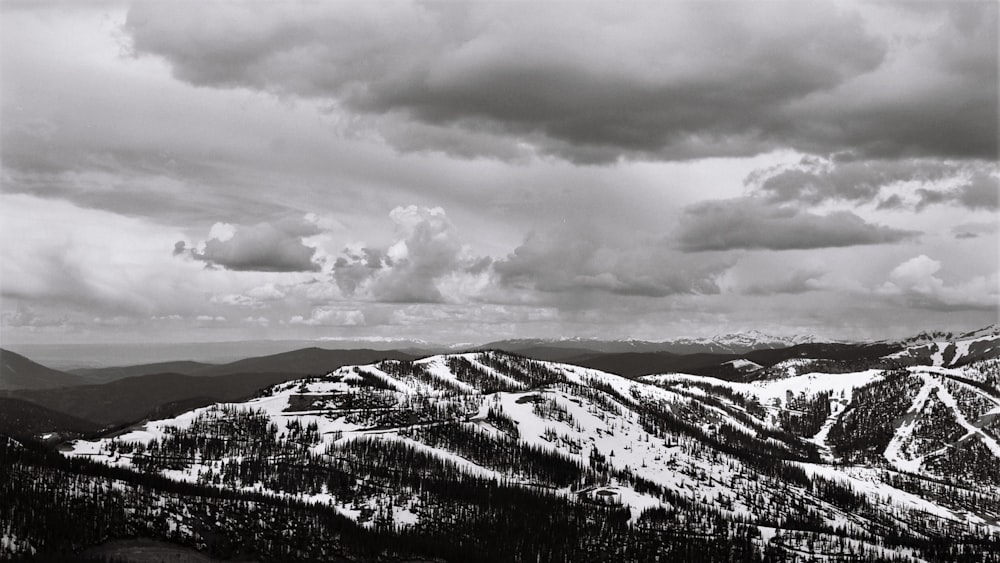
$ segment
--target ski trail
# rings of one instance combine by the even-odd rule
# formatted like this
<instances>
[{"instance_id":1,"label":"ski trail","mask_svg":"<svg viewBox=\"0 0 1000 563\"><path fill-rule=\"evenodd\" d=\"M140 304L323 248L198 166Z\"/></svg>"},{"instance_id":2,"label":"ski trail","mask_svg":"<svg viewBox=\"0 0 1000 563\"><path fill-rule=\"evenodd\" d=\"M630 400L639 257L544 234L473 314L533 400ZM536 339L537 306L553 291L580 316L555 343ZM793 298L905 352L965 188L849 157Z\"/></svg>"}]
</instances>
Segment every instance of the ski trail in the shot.
<instances>
[{"instance_id":1,"label":"ski trail","mask_svg":"<svg viewBox=\"0 0 1000 563\"><path fill-rule=\"evenodd\" d=\"M827 442L828 435L831 429L843 413L847 411L848 402L843 399L831 400L831 413L816 434L806 440L813 443L818 447L821 458L824 462L832 463L836 461L836 456L833 454L832 449Z\"/></svg>"},{"instance_id":2,"label":"ski trail","mask_svg":"<svg viewBox=\"0 0 1000 563\"><path fill-rule=\"evenodd\" d=\"M935 387L929 377L922 377L923 384L906 413L903 415L903 419L883 453L883 457L892 465L903 472L918 472L924 456L919 456L909 460L903 456L903 448L911 438L920 413L924 408L931 392Z\"/></svg>"},{"instance_id":3,"label":"ski trail","mask_svg":"<svg viewBox=\"0 0 1000 563\"><path fill-rule=\"evenodd\" d=\"M932 377L922 374L926 382L929 382L935 386L937 390L937 394L941 402L950 408L955 419L968 433L958 440L960 441L964 440L976 434L982 443L992 452L995 457L1000 458L1000 445L991 437L979 428L970 423L961 411L956 401L947 388L942 382Z\"/></svg>"}]
</instances>

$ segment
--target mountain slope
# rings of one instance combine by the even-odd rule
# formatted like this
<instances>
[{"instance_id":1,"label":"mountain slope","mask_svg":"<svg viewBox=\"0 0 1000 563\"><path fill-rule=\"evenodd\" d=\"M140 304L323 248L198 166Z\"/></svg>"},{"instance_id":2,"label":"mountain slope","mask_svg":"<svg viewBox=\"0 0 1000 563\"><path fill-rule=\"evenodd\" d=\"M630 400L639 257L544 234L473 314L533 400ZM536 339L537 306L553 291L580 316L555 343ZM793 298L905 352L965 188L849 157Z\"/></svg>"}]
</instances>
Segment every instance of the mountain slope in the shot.
<instances>
[{"instance_id":1,"label":"mountain slope","mask_svg":"<svg viewBox=\"0 0 1000 563\"><path fill-rule=\"evenodd\" d=\"M121 379L106 384L78 386L45 390L25 390L10 392L9 397L27 401L61 413L88 421L100 427L110 427L138 421L147 418L162 417L217 402L241 400L270 385L300 377L296 374L280 373L253 373L203 377L175 374L157 374Z\"/></svg>"},{"instance_id":2,"label":"mountain slope","mask_svg":"<svg viewBox=\"0 0 1000 563\"><path fill-rule=\"evenodd\" d=\"M994 325L980 330L954 335L950 333L922 333L915 337L899 342L906 347L889 357L907 365L927 364L946 367L959 367L980 360L995 358L1000 354L1000 325Z\"/></svg>"},{"instance_id":3,"label":"mountain slope","mask_svg":"<svg viewBox=\"0 0 1000 563\"><path fill-rule=\"evenodd\" d=\"M26 401L7 397L0 397L0 434L10 436L20 440L27 439L52 439L59 435L64 437L74 435L89 434L97 432L100 428L97 424Z\"/></svg>"},{"instance_id":4,"label":"mountain slope","mask_svg":"<svg viewBox=\"0 0 1000 563\"><path fill-rule=\"evenodd\" d=\"M703 353L679 355L667 352L610 354L596 355L569 358L561 361L630 377L669 372L685 372L728 379L752 377L754 372L732 369L730 362L744 360L768 368L790 360L828 361L824 362L826 370L835 366L841 371L852 371L877 361L881 362L885 356L901 349L900 345L887 343L868 344L828 343L807 343L781 348L756 350L740 354L717 354ZM886 360L886 364L899 363Z\"/></svg>"},{"instance_id":5,"label":"mountain slope","mask_svg":"<svg viewBox=\"0 0 1000 563\"><path fill-rule=\"evenodd\" d=\"M79 384L86 381L77 376L52 369L37 363L21 355L8 350L0 349L0 391L6 390L29 389L43 389L60 387Z\"/></svg>"},{"instance_id":6,"label":"mountain slope","mask_svg":"<svg viewBox=\"0 0 1000 563\"><path fill-rule=\"evenodd\" d=\"M1000 452L993 450L994 416L999 410L993 364L948 373L921 368L804 375L743 383L683 374L654 375L635 381L592 369L532 360L498 351L341 367L326 375L281 383L247 402L206 406L111 438L73 443L69 455L196 484L256 492L326 505L367 528L397 526L415 533L466 537L470 521L495 526L482 503L501 488L528 522L532 499L545 498L565 514L578 510L583 521L619 514L629 533L652 532L655 537L746 536L747 551L855 556L934 558L932 549L963 549L963 542L993 542L1000 534L1000 484L988 468L1000 465ZM950 468L972 457L986 468L953 480ZM587 549L568 528L566 550ZM965 433L956 434L941 422L950 416Z\"/></svg>"},{"instance_id":7,"label":"mountain slope","mask_svg":"<svg viewBox=\"0 0 1000 563\"><path fill-rule=\"evenodd\" d=\"M209 366L192 371L189 375L210 376L244 373L291 373L303 375L316 375L325 373L339 366L354 364L364 364L388 358L404 360L413 359L412 355L392 350L387 351L366 349L334 350L312 347L273 355L249 358L225 364Z\"/></svg>"},{"instance_id":8,"label":"mountain slope","mask_svg":"<svg viewBox=\"0 0 1000 563\"><path fill-rule=\"evenodd\" d=\"M171 373L184 375L212 367L214 365L201 362L189 361L170 361L157 363L99 368L81 368L70 370L68 372L82 377L93 383L102 383L125 378L164 373Z\"/></svg>"}]
</instances>

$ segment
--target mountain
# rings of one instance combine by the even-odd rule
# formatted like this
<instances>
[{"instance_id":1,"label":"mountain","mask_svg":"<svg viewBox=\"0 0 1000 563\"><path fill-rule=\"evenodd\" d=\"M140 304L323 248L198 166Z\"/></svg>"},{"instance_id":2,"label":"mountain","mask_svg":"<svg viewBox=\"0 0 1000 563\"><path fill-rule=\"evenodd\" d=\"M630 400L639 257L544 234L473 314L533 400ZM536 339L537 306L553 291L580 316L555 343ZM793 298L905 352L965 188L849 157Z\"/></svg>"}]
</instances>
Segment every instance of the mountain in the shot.
<instances>
[{"instance_id":1,"label":"mountain","mask_svg":"<svg viewBox=\"0 0 1000 563\"><path fill-rule=\"evenodd\" d=\"M291 373L303 375L321 375L343 365L368 363L385 359L409 360L416 356L392 350L355 349L334 350L312 347L287 352L265 356L248 358L220 365L213 365L197 369L189 373L196 376L213 376L246 373Z\"/></svg>"},{"instance_id":2,"label":"mountain","mask_svg":"<svg viewBox=\"0 0 1000 563\"><path fill-rule=\"evenodd\" d=\"M665 352L609 354L593 354L562 360L568 363L601 370L632 378L645 375L669 372L687 372L726 379L743 379L751 371L731 369L731 362L743 360L768 368L782 362L795 360L793 364L804 365L810 362L822 362L826 369L837 371L849 371L858 366L866 366L873 362L881 364L899 364L898 360L885 359L888 355L901 350L901 345L892 343L808 343L782 348L753 350L742 354L714 354L710 353L680 354Z\"/></svg>"},{"instance_id":3,"label":"mountain","mask_svg":"<svg viewBox=\"0 0 1000 563\"><path fill-rule=\"evenodd\" d=\"M284 373L300 375L313 375L347 364L366 363L386 358L399 359L413 359L419 355L393 350L351 349L331 349L308 347L272 355L251 357L221 364L216 364L183 360L98 368L77 368L68 371L69 376L62 385L100 384L126 378L158 374L209 376L227 375L243 373ZM22 360L31 362L21 355Z\"/></svg>"},{"instance_id":4,"label":"mountain","mask_svg":"<svg viewBox=\"0 0 1000 563\"><path fill-rule=\"evenodd\" d=\"M752 330L704 338L682 338L657 342L631 339L619 340L607 340L580 338L546 339L517 339L492 342L478 348L501 350L531 356L527 352L533 349L555 350L560 349L572 349L588 351L592 353L608 354L669 353L681 355L704 353L717 354L741 354L755 350L778 349L818 341L812 336L781 337L768 335L759 331Z\"/></svg>"},{"instance_id":5,"label":"mountain","mask_svg":"<svg viewBox=\"0 0 1000 563\"><path fill-rule=\"evenodd\" d=\"M174 362L90 371L85 375L73 376L75 385L56 389L36 390L22 389L9 392L7 396L27 401L61 413L88 421L101 427L109 427L130 423L151 417L160 417L216 402L243 399L270 385L308 375L319 375L349 363L365 363L382 359L410 359L408 354L392 351L356 350L333 350L308 348L275 355L251 358L221 365L211 365L194 362ZM146 373L142 375L114 379L106 383L84 384L82 378L108 377L127 372ZM173 366L189 369L188 373L162 373L162 369Z\"/></svg>"},{"instance_id":6,"label":"mountain","mask_svg":"<svg viewBox=\"0 0 1000 563\"><path fill-rule=\"evenodd\" d=\"M81 368L69 370L69 373L80 376L93 383L102 383L125 378L164 373L171 373L184 375L213 367L213 364L191 361L171 361L146 364L100 368Z\"/></svg>"},{"instance_id":7,"label":"mountain","mask_svg":"<svg viewBox=\"0 0 1000 563\"><path fill-rule=\"evenodd\" d=\"M613 354L591 354L580 357L569 358L563 361L572 364L604 371L631 378L643 375L666 372L695 371L703 369L713 370L724 363L739 358L735 355L711 354L706 353L681 355L668 352L632 352Z\"/></svg>"},{"instance_id":8,"label":"mountain","mask_svg":"<svg viewBox=\"0 0 1000 563\"><path fill-rule=\"evenodd\" d=\"M47 389L79 384L82 380L80 377L43 366L19 354L6 350L0 349L0 391L23 389Z\"/></svg>"},{"instance_id":9,"label":"mountain","mask_svg":"<svg viewBox=\"0 0 1000 563\"><path fill-rule=\"evenodd\" d=\"M668 347L663 349L676 353L706 352L711 353L734 353L738 354L758 350L786 348L802 344L817 343L816 338L810 335L804 335L785 337L769 335L756 330L734 333L705 338L683 338L670 341Z\"/></svg>"},{"instance_id":10,"label":"mountain","mask_svg":"<svg viewBox=\"0 0 1000 563\"><path fill-rule=\"evenodd\" d=\"M663 343L630 339L620 340L606 340L576 337L568 337L555 339L531 338L527 339L511 339L492 342L476 347L477 349L496 350L523 354L523 351L532 349L557 350L562 349L573 350L577 353L602 354L637 352L653 352L662 351Z\"/></svg>"},{"instance_id":11,"label":"mountain","mask_svg":"<svg viewBox=\"0 0 1000 563\"><path fill-rule=\"evenodd\" d=\"M100 430L100 426L92 422L85 420L26 401L7 397L0 397L0 434L13 437L20 440L31 439L51 440L60 438L64 440L70 437L78 437L83 434L91 434Z\"/></svg>"},{"instance_id":12,"label":"mountain","mask_svg":"<svg viewBox=\"0 0 1000 563\"><path fill-rule=\"evenodd\" d=\"M897 342L905 348L889 357L902 363L910 365L928 364L937 366L958 367L980 360L994 358L1000 355L1000 325L993 325L982 329L959 334L936 332L923 332L916 336Z\"/></svg>"},{"instance_id":13,"label":"mountain","mask_svg":"<svg viewBox=\"0 0 1000 563\"><path fill-rule=\"evenodd\" d=\"M102 428L114 427L150 418L167 416L217 402L241 400L251 396L261 389L277 383L300 377L297 373L248 373L205 377L176 374L155 374L121 379L103 384L84 385L44 390L20 390L7 393L10 398L27 401L53 411L84 420Z\"/></svg>"},{"instance_id":14,"label":"mountain","mask_svg":"<svg viewBox=\"0 0 1000 563\"><path fill-rule=\"evenodd\" d=\"M597 370L488 351L341 367L326 374L277 384L247 401L209 405L104 438L72 442L65 454L94 476L109 471L124 482L116 502L158 506L144 534L225 550L218 538L246 537L241 545L265 558L364 561L348 538L366 538L386 560L446 561L593 560L759 561L764 560L951 561L963 554L998 552L1000 538L1000 361L989 358L952 369L926 365L779 376L759 380L731 381L690 374L658 374L632 380ZM158 484L155 503L140 483L185 483L185 501ZM226 509L208 513L192 498L211 496ZM274 531L285 530L301 539L292 548ZM16 538L38 538L22 525L9 532ZM259 506L260 517L243 517L246 502ZM330 510L324 529L309 514ZM286 511L280 523L268 524L277 505ZM730 360L727 365L741 371L754 366Z\"/></svg>"},{"instance_id":15,"label":"mountain","mask_svg":"<svg viewBox=\"0 0 1000 563\"><path fill-rule=\"evenodd\" d=\"M920 345L943 341L947 342L963 340L972 340L1000 335L1000 325L995 324L975 330L963 332L932 330L934 331L923 331L915 335L894 341L907 347Z\"/></svg>"}]
</instances>

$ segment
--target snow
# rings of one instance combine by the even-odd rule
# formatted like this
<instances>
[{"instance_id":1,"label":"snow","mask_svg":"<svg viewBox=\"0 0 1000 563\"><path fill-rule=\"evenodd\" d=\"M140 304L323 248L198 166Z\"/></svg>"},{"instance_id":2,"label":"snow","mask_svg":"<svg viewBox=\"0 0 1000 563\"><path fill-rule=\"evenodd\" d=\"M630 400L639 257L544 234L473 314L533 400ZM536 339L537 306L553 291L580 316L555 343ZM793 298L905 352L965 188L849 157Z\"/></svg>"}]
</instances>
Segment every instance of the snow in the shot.
<instances>
[{"instance_id":1,"label":"snow","mask_svg":"<svg viewBox=\"0 0 1000 563\"><path fill-rule=\"evenodd\" d=\"M920 419L918 415L927 408L927 403L933 393L942 404L949 408L956 422L966 430L967 434L962 439L973 435L998 458L1000 458L1000 445L990 436L969 422L959 407L956 401L939 377L960 373L961 371L938 367L918 366L909 370L921 379L922 385L896 432L883 453L883 457L893 466L901 471L916 473L921 470L924 459L940 450L920 456L910 452L915 448L913 432Z\"/></svg>"},{"instance_id":2,"label":"snow","mask_svg":"<svg viewBox=\"0 0 1000 563\"><path fill-rule=\"evenodd\" d=\"M455 375L450 371L443 356L434 356L417 362L418 365L422 365L431 376L446 382L450 385L457 387L467 393L476 393L477 389L469 384L459 381Z\"/></svg>"},{"instance_id":3,"label":"snow","mask_svg":"<svg viewBox=\"0 0 1000 563\"><path fill-rule=\"evenodd\" d=\"M928 513L940 518L953 521L964 521L979 525L985 525L993 529L995 533L1000 531L1000 525L988 522L976 515L964 513L958 514L914 494L893 487L883 482L880 476L881 469L859 466L845 466L837 467L825 465L797 462L810 476L820 476L849 485L854 490L868 496L873 500L878 500L922 512Z\"/></svg>"},{"instance_id":4,"label":"snow","mask_svg":"<svg viewBox=\"0 0 1000 563\"><path fill-rule=\"evenodd\" d=\"M723 363L722 365L731 365L734 369L742 371L750 371L760 369L764 366L761 365L749 360L740 358Z\"/></svg>"},{"instance_id":5,"label":"snow","mask_svg":"<svg viewBox=\"0 0 1000 563\"><path fill-rule=\"evenodd\" d=\"M833 397L843 397L846 401L850 402L854 389L868 384L883 377L884 371L876 369L871 369L859 372L835 374L819 373L810 373L781 379L757 381L749 383L732 382L715 378L683 374L666 374L642 377L643 381L655 383L680 382L684 381L701 382L727 387L737 392L756 397L763 404L769 404L775 399L780 399L783 403L789 391L796 396L801 393L807 396L829 391Z\"/></svg>"},{"instance_id":6,"label":"snow","mask_svg":"<svg viewBox=\"0 0 1000 563\"><path fill-rule=\"evenodd\" d=\"M479 353L470 353L468 354L463 354L458 356L470 362L478 369L493 376L499 380L504 382L508 385L515 388L526 388L525 384L482 363L478 359Z\"/></svg>"},{"instance_id":7,"label":"snow","mask_svg":"<svg viewBox=\"0 0 1000 563\"><path fill-rule=\"evenodd\" d=\"M817 445L822 459L826 462L831 463L836 460L831 448L826 442L830 431L834 425L847 408L849 404L849 400L843 399L831 398L830 405L831 413L816 434L807 440Z\"/></svg>"},{"instance_id":8,"label":"snow","mask_svg":"<svg viewBox=\"0 0 1000 563\"><path fill-rule=\"evenodd\" d=\"M866 522L862 517L845 514L799 487L762 475L754 475L754 485L744 484L745 470L736 458L687 445L688 438L678 435L652 437L643 427L634 404L648 401L668 408L694 400L687 394L708 395L736 408L730 399L710 393L697 384L721 386L756 399L764 405L785 401L788 394L810 396L829 390L833 413L810 440L819 447L825 461L834 460L826 441L829 431L851 402L854 389L881 379L885 372L875 369L843 374L808 373L781 379L741 383L685 374L662 374L630 380L593 369L542 362L567 382L530 390L485 394L458 379L448 368L448 356L433 356L417 361L434 380L464 392L472 417L463 419L493 435L500 432L485 420L489 407L501 409L517 423L521 443L537 446L588 465L592 452L602 453L612 468L649 480L698 503L706 502L721 511L753 518L756 505L751 496L765 494L765 506L783 506L776 495L798 495L818 510L828 522L864 534ZM293 381L273 387L269 394L246 402L204 407L167 420L152 421L119 435L118 440L146 442L165 436L167 426L186 428L199 416L227 406L261 411L283 429L293 418L305 426L315 421L323 438L311 451L321 454L336 434L346 441L365 436L404 443L456 464L464 473L490 479L509 480L531 487L532 483L481 465L452 452L398 435L401 428L368 429L344 420L345 412L320 409L286 413L291 395L323 396L357 390L348 383L361 379L350 365L331 372L331 378L309 381ZM925 499L883 484L884 474L874 469L801 463L807 473L842 481L856 490L888 502L951 520L975 521L975 515L957 515ZM419 509L378 496L356 505L341 506L333 496L325 493L298 497L332 505L347 516L358 519L365 508L383 514L389 510L396 525L413 525L419 521ZM964 371L937 367L910 370L924 382L909 411L920 413L933 389L967 431L983 434L959 413L955 399L935 376L959 375ZM597 494L629 507L633 523L646 508L664 505L658 498L637 492L614 477L583 491L560 490L560 494ZM392 386L397 391L378 391L402 399L418 394L441 396L442 388L410 377L396 378L372 365L361 368ZM128 455L111 455L107 449L110 438L91 442L75 441L67 455L86 455L112 465L128 467L132 461ZM884 455L896 468L916 471L921 465L905 451L915 422L903 425ZM624 399L606 397L621 412L610 412L578 392L577 386L608 386ZM704 405L714 420L703 424L728 424L753 435L757 432L714 405ZM560 420L537 415L528 396L538 396L569 415ZM479 352L458 355L516 389L526 385L478 362ZM208 465L195 463L185 469L162 472L170 479L193 482ZM1000 458L1000 446L987 436L983 442ZM739 368L759 365L739 358L729 363ZM246 486L266 494L283 495L256 485ZM773 530L761 527L767 541Z\"/></svg>"},{"instance_id":9,"label":"snow","mask_svg":"<svg viewBox=\"0 0 1000 563\"><path fill-rule=\"evenodd\" d=\"M925 381L936 387L938 399L944 404L950 408L957 423L967 430L968 434L977 436L984 445L998 458L1000 458L1000 447L995 440L980 429L972 425L963 414L956 401L947 388L940 381L924 375Z\"/></svg>"}]
</instances>

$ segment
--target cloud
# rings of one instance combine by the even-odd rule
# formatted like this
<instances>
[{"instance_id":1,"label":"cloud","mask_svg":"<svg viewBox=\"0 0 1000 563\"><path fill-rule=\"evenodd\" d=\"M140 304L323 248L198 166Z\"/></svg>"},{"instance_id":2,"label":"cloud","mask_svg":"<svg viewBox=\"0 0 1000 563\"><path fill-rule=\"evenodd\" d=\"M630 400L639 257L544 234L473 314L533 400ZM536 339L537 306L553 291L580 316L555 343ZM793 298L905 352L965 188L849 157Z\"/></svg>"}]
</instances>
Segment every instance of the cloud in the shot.
<instances>
[{"instance_id":1,"label":"cloud","mask_svg":"<svg viewBox=\"0 0 1000 563\"><path fill-rule=\"evenodd\" d=\"M747 295L765 295L796 294L825 289L822 279L827 272L819 269L798 269L783 277L777 274L769 279L751 282L741 289L741 293Z\"/></svg>"},{"instance_id":2,"label":"cloud","mask_svg":"<svg viewBox=\"0 0 1000 563\"><path fill-rule=\"evenodd\" d=\"M294 324L312 326L361 326L366 324L365 314L362 311L355 309L346 310L333 307L315 307L308 318L300 315L293 316L289 321L290 324Z\"/></svg>"},{"instance_id":3,"label":"cloud","mask_svg":"<svg viewBox=\"0 0 1000 563\"><path fill-rule=\"evenodd\" d=\"M216 224L210 233L210 238L203 243L203 248L193 248L189 250L190 256L209 265L235 271L294 272L319 271L321 265L313 260L317 248L304 245L303 238L321 233L316 225L305 220L285 219L271 223L261 223L249 226L234 227L226 224ZM185 244L181 241L174 246L174 255L185 249Z\"/></svg>"},{"instance_id":4,"label":"cloud","mask_svg":"<svg viewBox=\"0 0 1000 563\"><path fill-rule=\"evenodd\" d=\"M663 240L616 241L600 235L585 225L529 234L521 245L504 259L495 262L494 268L502 285L551 293L599 292L628 296L661 297L678 294L719 293L716 277L731 264L723 260L705 261L692 258L673 252Z\"/></svg>"},{"instance_id":5,"label":"cloud","mask_svg":"<svg viewBox=\"0 0 1000 563\"><path fill-rule=\"evenodd\" d=\"M15 310L0 314L0 326L5 327L27 328L31 330L64 329L68 327L69 323L69 317L64 314L56 316L51 315L39 314L31 307L19 301Z\"/></svg>"},{"instance_id":6,"label":"cloud","mask_svg":"<svg viewBox=\"0 0 1000 563\"><path fill-rule=\"evenodd\" d=\"M859 205L877 201L877 209L913 209L919 212L933 204L949 203L973 210L993 210L998 208L998 192L997 167L995 161L962 161L926 159L856 159L848 157L823 158L806 156L800 162L755 171L749 175L744 182L755 194L777 203L818 204L828 202L847 202Z\"/></svg>"},{"instance_id":7,"label":"cloud","mask_svg":"<svg viewBox=\"0 0 1000 563\"><path fill-rule=\"evenodd\" d=\"M957 188L942 190L919 189L917 192L920 198L916 206L917 211L922 210L929 205L941 203L949 203L959 205L972 210L987 210L994 211L1000 208L1000 181L997 177L982 173L978 173Z\"/></svg>"},{"instance_id":8,"label":"cloud","mask_svg":"<svg viewBox=\"0 0 1000 563\"><path fill-rule=\"evenodd\" d=\"M949 285L936 275L942 270L942 263L925 255L919 255L900 264L891 271L888 280L876 290L876 293L900 299L910 306L933 310L947 311L980 309L985 310L995 310L1000 308L1000 280L995 272L990 276L978 276L957 284Z\"/></svg>"},{"instance_id":9,"label":"cloud","mask_svg":"<svg viewBox=\"0 0 1000 563\"><path fill-rule=\"evenodd\" d=\"M459 242L454 227L441 207L429 208L412 206L396 207L390 213L390 218L395 224L399 239L389 247L365 247L346 250L334 263L334 279L344 295L384 302L413 303L438 303L462 297L454 294L444 295L441 288L457 277L482 275L489 258L471 256L466 248Z\"/></svg>"},{"instance_id":10,"label":"cloud","mask_svg":"<svg viewBox=\"0 0 1000 563\"><path fill-rule=\"evenodd\" d=\"M980 223L966 223L952 227L952 233L956 239L970 239L997 233L1000 229L1000 225L996 222L984 222Z\"/></svg>"},{"instance_id":11,"label":"cloud","mask_svg":"<svg viewBox=\"0 0 1000 563\"><path fill-rule=\"evenodd\" d=\"M760 153L787 146L822 155L854 148L859 154L887 156L928 155L991 158L997 153L996 126L997 106L996 5L976 4L916 11L896 4L885 8L928 22L943 21L933 32L911 32L898 41L870 15L874 8L802 2L735 3L545 4L526 10L518 3L433 4L419 3L368 4L316 3L269 5L230 3L174 4L144 1L131 7L125 28L135 53L165 58L177 78L198 86L248 89L323 101L348 112L363 115L397 147L508 156L520 153L519 146L581 162L607 162L622 157L676 159Z\"/></svg>"},{"instance_id":12,"label":"cloud","mask_svg":"<svg viewBox=\"0 0 1000 563\"><path fill-rule=\"evenodd\" d=\"M112 213L78 207L67 202L54 201L21 194L4 194L3 213L0 228L0 277L3 281L0 291L3 298L37 305L39 316L51 311L100 313L112 316L124 313L148 314L160 308L164 296L187 292L190 268L172 268L163 251L180 234L173 229Z\"/></svg>"},{"instance_id":13,"label":"cloud","mask_svg":"<svg viewBox=\"0 0 1000 563\"><path fill-rule=\"evenodd\" d=\"M675 234L678 247L685 252L695 252L740 249L761 249L780 250L824 248L893 243L911 239L920 233L869 223L854 213L847 211L835 211L825 215L820 215L789 206L776 206L756 198L738 198L726 200L708 201L689 206L681 217Z\"/></svg>"},{"instance_id":14,"label":"cloud","mask_svg":"<svg viewBox=\"0 0 1000 563\"><path fill-rule=\"evenodd\" d=\"M828 201L840 201L863 203L874 201L887 187L904 182L917 182L922 184L960 177L993 166L988 163L970 163L929 159L905 159L895 160L805 157L798 163L756 171L747 177L744 183L771 201L816 204Z\"/></svg>"}]
</instances>

